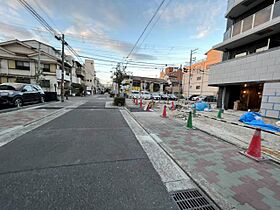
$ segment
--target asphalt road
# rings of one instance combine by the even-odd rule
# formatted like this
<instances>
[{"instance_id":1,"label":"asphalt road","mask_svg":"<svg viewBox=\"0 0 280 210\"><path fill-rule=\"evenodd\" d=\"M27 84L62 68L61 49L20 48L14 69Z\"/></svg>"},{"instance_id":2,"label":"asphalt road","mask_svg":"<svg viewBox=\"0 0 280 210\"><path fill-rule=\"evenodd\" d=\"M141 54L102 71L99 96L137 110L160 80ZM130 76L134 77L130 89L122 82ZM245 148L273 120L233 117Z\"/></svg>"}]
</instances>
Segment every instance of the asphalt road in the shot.
<instances>
[{"instance_id":1,"label":"asphalt road","mask_svg":"<svg viewBox=\"0 0 280 210\"><path fill-rule=\"evenodd\" d=\"M170 198L158 175L134 135L117 109L104 109L106 99L98 97L50 122L20 137L0 148L0 209L99 209L118 209L122 210L129 209L176 209L175 205Z\"/></svg>"}]
</instances>

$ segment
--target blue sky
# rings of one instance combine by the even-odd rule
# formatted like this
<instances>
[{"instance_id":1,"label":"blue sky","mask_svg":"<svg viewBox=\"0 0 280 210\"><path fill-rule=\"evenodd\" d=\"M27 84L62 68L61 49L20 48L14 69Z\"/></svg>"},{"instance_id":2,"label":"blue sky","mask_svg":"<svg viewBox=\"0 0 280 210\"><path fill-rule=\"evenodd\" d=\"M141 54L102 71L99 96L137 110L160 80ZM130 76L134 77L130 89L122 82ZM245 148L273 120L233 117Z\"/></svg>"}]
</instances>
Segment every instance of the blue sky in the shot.
<instances>
[{"instance_id":1,"label":"blue sky","mask_svg":"<svg viewBox=\"0 0 280 210\"><path fill-rule=\"evenodd\" d=\"M67 42L81 55L92 57L99 59L122 61L128 54L131 49L162 0L69 0L65 1L61 0L25 0L34 7L39 14L47 20L50 25L58 31L65 33ZM223 34L225 30L225 20L224 16L226 9L226 0L166 0L158 14L130 58L132 61L153 63L160 64L173 64L176 66L183 65L188 61L190 50L196 48L200 48L196 56L197 60L204 58L204 53L210 49L214 45L222 41ZM0 41L3 41L16 38L22 40L34 38L59 48L60 44L15 0L0 0L0 14L1 18L0 23ZM135 66L129 66L127 70L131 72L135 75L153 77L158 76L162 65ZM97 60L95 60L97 75L104 83L110 81L111 71L117 63Z\"/></svg>"}]
</instances>

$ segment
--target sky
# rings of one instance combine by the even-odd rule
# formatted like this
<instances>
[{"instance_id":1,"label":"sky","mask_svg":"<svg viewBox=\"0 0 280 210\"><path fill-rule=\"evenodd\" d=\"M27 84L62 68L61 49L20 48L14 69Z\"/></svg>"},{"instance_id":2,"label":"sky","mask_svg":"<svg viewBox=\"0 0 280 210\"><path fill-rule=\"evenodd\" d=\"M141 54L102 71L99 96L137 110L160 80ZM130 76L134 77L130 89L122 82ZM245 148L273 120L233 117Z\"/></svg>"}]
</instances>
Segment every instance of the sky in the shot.
<instances>
[{"instance_id":1,"label":"sky","mask_svg":"<svg viewBox=\"0 0 280 210\"><path fill-rule=\"evenodd\" d=\"M195 56L197 61L205 57L205 53L215 45L222 42L226 21L224 17L227 0L166 0L134 50L127 60L126 58L149 21L163 0L47 0L25 0L59 33L64 33L66 41L79 55L94 58L97 77L105 84L110 82L111 72L116 66L117 62L124 62L128 60L133 65L127 65L126 71L138 76L159 77L159 73L166 65L178 67L182 65L188 65L190 50L199 48ZM60 49L60 43L16 0L0 0L0 41L15 39L23 40L30 39L36 39Z\"/></svg>"}]
</instances>

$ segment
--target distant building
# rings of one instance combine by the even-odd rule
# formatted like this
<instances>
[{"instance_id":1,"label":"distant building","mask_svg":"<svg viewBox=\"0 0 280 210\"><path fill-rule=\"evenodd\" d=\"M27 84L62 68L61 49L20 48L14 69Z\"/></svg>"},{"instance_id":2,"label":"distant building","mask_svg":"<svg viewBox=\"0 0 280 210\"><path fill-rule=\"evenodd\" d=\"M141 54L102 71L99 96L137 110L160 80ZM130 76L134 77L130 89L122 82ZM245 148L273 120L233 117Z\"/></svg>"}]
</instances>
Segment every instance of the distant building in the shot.
<instances>
[{"instance_id":1,"label":"distant building","mask_svg":"<svg viewBox=\"0 0 280 210\"><path fill-rule=\"evenodd\" d=\"M170 93L181 94L182 92L182 81L183 73L181 68L169 67L168 67L163 70L165 71L161 71L160 74L160 78L165 80L168 84L168 85L165 89L166 92Z\"/></svg>"},{"instance_id":2,"label":"distant building","mask_svg":"<svg viewBox=\"0 0 280 210\"><path fill-rule=\"evenodd\" d=\"M97 88L96 81L96 74L94 64L94 60L90 60L86 59L85 62L84 66L85 72L85 81L86 89L92 93L93 95L96 91L96 86Z\"/></svg>"},{"instance_id":3,"label":"distant building","mask_svg":"<svg viewBox=\"0 0 280 210\"><path fill-rule=\"evenodd\" d=\"M204 59L193 64L190 69L190 67L189 66L185 67L185 71L183 75L183 95L186 97L193 95L206 95L204 96L211 95L216 96L218 92L218 88L208 86L209 70L210 66L214 64L218 63L222 61L222 52L215 50L210 50L204 54L208 57ZM191 73L189 71L191 68Z\"/></svg>"},{"instance_id":4,"label":"distant building","mask_svg":"<svg viewBox=\"0 0 280 210\"><path fill-rule=\"evenodd\" d=\"M135 76L129 76L128 78L124 80L122 86L123 86L123 90L128 94L129 93L133 90L141 91L158 92L165 92L165 88L169 85L168 84L164 79L156 78L145 77Z\"/></svg>"},{"instance_id":5,"label":"distant building","mask_svg":"<svg viewBox=\"0 0 280 210\"><path fill-rule=\"evenodd\" d=\"M243 110L251 109L257 111L261 110L262 114L267 117L280 118L280 37L280 0L257 0L253 1L249 0L230 0L226 11L227 25L223 41L212 48L223 51L223 62L219 64L214 65L210 67L209 85L219 87L218 106L227 109L237 108Z\"/></svg>"}]
</instances>

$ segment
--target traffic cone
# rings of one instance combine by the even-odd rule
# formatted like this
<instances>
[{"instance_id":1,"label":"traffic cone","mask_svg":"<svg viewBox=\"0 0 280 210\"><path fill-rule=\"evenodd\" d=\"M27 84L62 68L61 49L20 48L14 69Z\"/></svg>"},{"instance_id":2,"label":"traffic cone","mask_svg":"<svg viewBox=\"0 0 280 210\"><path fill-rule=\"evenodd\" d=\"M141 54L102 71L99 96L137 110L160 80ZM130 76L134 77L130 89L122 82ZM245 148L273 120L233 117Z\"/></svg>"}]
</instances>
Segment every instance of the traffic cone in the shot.
<instances>
[{"instance_id":1,"label":"traffic cone","mask_svg":"<svg viewBox=\"0 0 280 210\"><path fill-rule=\"evenodd\" d=\"M189 112L189 114L187 122L187 128L193 129L191 128L193 128L192 121L192 112Z\"/></svg>"},{"instance_id":2,"label":"traffic cone","mask_svg":"<svg viewBox=\"0 0 280 210\"><path fill-rule=\"evenodd\" d=\"M221 119L222 117L222 109L219 109L217 116L218 119Z\"/></svg>"},{"instance_id":3,"label":"traffic cone","mask_svg":"<svg viewBox=\"0 0 280 210\"><path fill-rule=\"evenodd\" d=\"M167 118L166 105L164 105L163 111L161 117L166 118Z\"/></svg>"},{"instance_id":4,"label":"traffic cone","mask_svg":"<svg viewBox=\"0 0 280 210\"><path fill-rule=\"evenodd\" d=\"M141 110L143 105L142 101L142 97L140 100L140 108Z\"/></svg>"},{"instance_id":5,"label":"traffic cone","mask_svg":"<svg viewBox=\"0 0 280 210\"><path fill-rule=\"evenodd\" d=\"M248 150L244 153L246 156L258 161L265 159L261 157L261 129L259 128L257 128L253 136L249 146Z\"/></svg>"},{"instance_id":6,"label":"traffic cone","mask_svg":"<svg viewBox=\"0 0 280 210\"><path fill-rule=\"evenodd\" d=\"M138 105L138 98L136 98L135 105Z\"/></svg>"},{"instance_id":7,"label":"traffic cone","mask_svg":"<svg viewBox=\"0 0 280 210\"><path fill-rule=\"evenodd\" d=\"M175 108L174 101L172 101L171 105L171 109L172 111L176 109Z\"/></svg>"}]
</instances>

